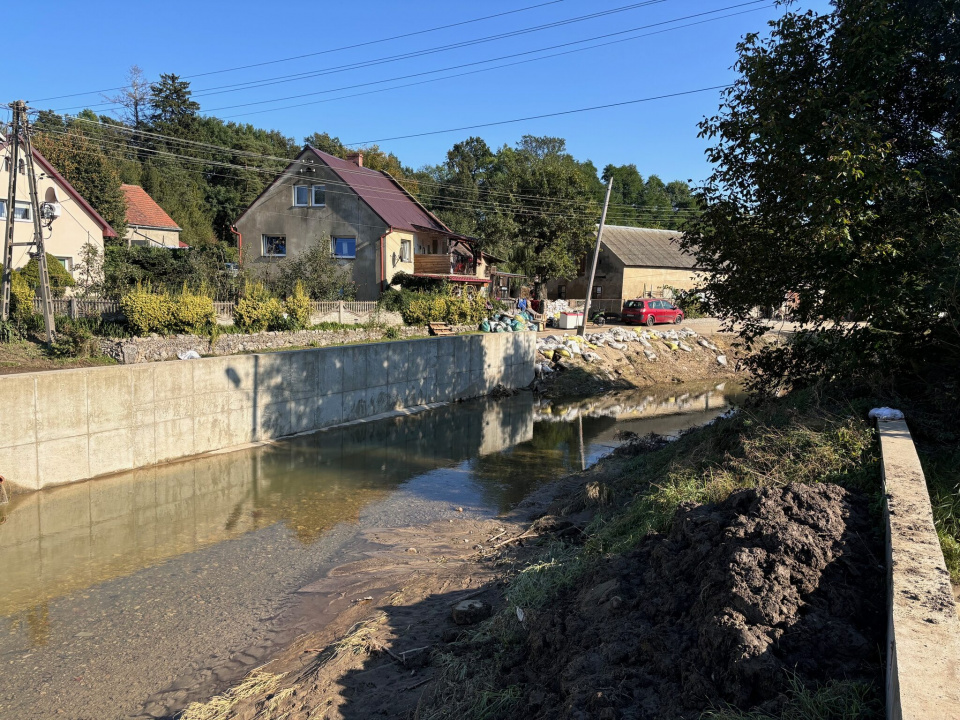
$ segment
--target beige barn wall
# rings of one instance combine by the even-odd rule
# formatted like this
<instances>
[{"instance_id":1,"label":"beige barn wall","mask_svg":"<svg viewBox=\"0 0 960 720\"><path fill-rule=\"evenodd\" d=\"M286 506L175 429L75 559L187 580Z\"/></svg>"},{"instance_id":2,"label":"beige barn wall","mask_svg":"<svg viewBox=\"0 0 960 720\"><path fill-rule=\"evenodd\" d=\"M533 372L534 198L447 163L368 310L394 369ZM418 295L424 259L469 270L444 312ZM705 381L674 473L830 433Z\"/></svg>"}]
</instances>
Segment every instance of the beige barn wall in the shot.
<instances>
[{"instance_id":1,"label":"beige barn wall","mask_svg":"<svg viewBox=\"0 0 960 720\"><path fill-rule=\"evenodd\" d=\"M688 290L694 287L700 274L686 269L652 268L626 268L624 272L623 285L623 298L627 299L642 296L645 291L658 290L664 286L669 286L677 289Z\"/></svg>"},{"instance_id":2,"label":"beige barn wall","mask_svg":"<svg viewBox=\"0 0 960 720\"><path fill-rule=\"evenodd\" d=\"M129 244L133 245L146 243L148 238L153 241L148 245L154 247L160 246L169 247L179 247L180 236L179 232L167 229L148 228L129 226L124 239Z\"/></svg>"},{"instance_id":3,"label":"beige barn wall","mask_svg":"<svg viewBox=\"0 0 960 720\"><path fill-rule=\"evenodd\" d=\"M62 209L62 216L53 222L51 231L45 234L45 248L48 253L57 257L69 257L76 277L76 267L80 264L84 245L89 243L96 247L102 259L104 245L102 229L70 195L47 175L40 176L42 168L37 166L39 199L43 203L48 188L56 187ZM34 234L33 220L28 221L14 221L14 243L32 242ZM13 268L21 268L29 262L30 247L18 246L13 248ZM29 202L29 192L26 174L18 176L17 202ZM0 199L6 199L9 187L9 173L0 162ZM8 202L8 212L12 212L13 203Z\"/></svg>"},{"instance_id":4,"label":"beige barn wall","mask_svg":"<svg viewBox=\"0 0 960 720\"><path fill-rule=\"evenodd\" d=\"M30 490L153 465L203 453L315 430L408 407L486 395L499 384L512 388L527 386L534 377L535 333L469 335L331 347L317 349L9 375L0 378L0 468L14 490Z\"/></svg>"}]
</instances>

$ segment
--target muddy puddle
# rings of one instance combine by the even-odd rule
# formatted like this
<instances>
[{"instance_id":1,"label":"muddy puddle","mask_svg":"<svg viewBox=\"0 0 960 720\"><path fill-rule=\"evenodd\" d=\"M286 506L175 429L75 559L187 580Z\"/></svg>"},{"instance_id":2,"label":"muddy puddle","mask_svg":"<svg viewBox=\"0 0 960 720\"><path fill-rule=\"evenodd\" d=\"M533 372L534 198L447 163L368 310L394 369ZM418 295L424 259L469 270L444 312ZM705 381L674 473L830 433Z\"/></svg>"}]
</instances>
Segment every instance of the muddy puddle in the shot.
<instances>
[{"instance_id":1,"label":"muddy puddle","mask_svg":"<svg viewBox=\"0 0 960 720\"><path fill-rule=\"evenodd\" d=\"M618 393L568 404L537 403L527 392L501 401L484 400L448 406L413 415L325 431L261 447L137 471L12 498L0 513L0 718L88 718L167 717L212 688L224 687L264 661L303 631L294 621L299 589L315 581L330 567L350 560L358 533L368 528L416 526L447 517L489 518L508 510L542 484L588 466L616 446L619 430L670 435L712 420L738 401L734 386L698 385Z\"/></svg>"}]
</instances>

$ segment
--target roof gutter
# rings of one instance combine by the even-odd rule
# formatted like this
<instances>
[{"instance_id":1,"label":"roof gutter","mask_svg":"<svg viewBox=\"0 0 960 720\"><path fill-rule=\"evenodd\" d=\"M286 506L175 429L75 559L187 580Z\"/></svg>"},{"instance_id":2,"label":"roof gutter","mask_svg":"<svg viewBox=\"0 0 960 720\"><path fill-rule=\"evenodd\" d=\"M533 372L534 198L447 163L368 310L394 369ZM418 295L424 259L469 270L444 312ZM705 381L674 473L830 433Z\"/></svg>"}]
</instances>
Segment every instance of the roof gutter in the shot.
<instances>
[{"instance_id":1,"label":"roof gutter","mask_svg":"<svg viewBox=\"0 0 960 720\"><path fill-rule=\"evenodd\" d=\"M231 233L237 236L238 240L237 246L238 250L238 262L241 267L243 263L242 246L242 234L237 230L235 225L230 225L229 229Z\"/></svg>"}]
</instances>

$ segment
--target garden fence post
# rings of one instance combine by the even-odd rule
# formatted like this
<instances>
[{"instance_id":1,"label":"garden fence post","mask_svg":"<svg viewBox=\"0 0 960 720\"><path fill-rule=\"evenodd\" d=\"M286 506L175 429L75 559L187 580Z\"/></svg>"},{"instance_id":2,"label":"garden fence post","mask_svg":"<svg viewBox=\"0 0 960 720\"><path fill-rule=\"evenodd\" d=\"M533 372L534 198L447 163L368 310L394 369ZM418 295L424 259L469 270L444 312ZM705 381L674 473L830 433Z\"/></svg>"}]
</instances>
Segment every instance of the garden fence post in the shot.
<instances>
[{"instance_id":1,"label":"garden fence post","mask_svg":"<svg viewBox=\"0 0 960 720\"><path fill-rule=\"evenodd\" d=\"M343 325L343 302L341 299L338 303L338 323Z\"/></svg>"},{"instance_id":2,"label":"garden fence post","mask_svg":"<svg viewBox=\"0 0 960 720\"><path fill-rule=\"evenodd\" d=\"M68 304L68 314L71 319L74 320L78 319L79 315L77 298L71 297Z\"/></svg>"}]
</instances>

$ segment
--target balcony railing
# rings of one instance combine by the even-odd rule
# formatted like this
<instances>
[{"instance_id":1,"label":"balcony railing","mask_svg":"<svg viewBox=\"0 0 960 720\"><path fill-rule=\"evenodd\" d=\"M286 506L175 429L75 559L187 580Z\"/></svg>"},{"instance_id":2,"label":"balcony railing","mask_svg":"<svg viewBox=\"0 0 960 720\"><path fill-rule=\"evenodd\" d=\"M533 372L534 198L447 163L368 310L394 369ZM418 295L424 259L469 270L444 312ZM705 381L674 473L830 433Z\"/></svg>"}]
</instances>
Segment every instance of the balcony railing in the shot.
<instances>
[{"instance_id":1,"label":"balcony railing","mask_svg":"<svg viewBox=\"0 0 960 720\"><path fill-rule=\"evenodd\" d=\"M414 274L476 276L477 274L475 261L471 259L465 259L455 254L414 254Z\"/></svg>"}]
</instances>

